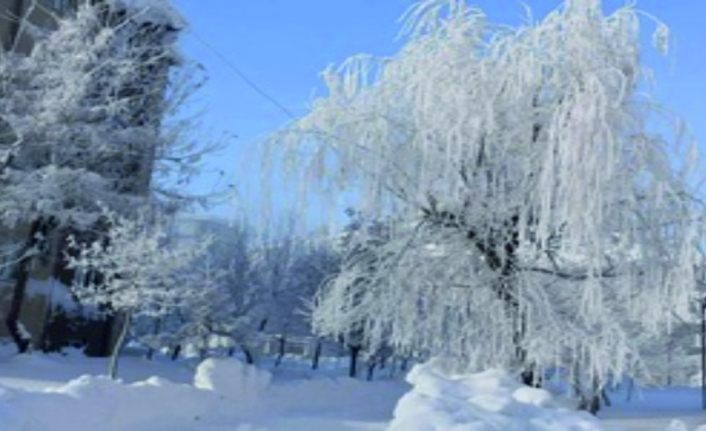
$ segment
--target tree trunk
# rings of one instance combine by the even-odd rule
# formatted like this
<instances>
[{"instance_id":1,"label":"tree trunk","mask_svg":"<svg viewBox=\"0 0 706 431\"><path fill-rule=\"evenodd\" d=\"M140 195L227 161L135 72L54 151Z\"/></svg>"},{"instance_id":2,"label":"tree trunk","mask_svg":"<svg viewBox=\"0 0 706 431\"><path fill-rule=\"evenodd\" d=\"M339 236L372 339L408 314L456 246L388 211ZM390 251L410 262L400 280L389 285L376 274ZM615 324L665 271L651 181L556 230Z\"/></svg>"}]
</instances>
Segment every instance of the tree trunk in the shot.
<instances>
[{"instance_id":1,"label":"tree trunk","mask_svg":"<svg viewBox=\"0 0 706 431\"><path fill-rule=\"evenodd\" d=\"M110 359L108 372L111 379L116 379L117 375L118 367L118 362L119 356L124 346L131 323L131 312L129 311L125 314L125 318L118 338L113 348Z\"/></svg>"},{"instance_id":2,"label":"tree trunk","mask_svg":"<svg viewBox=\"0 0 706 431\"><path fill-rule=\"evenodd\" d=\"M254 364L254 357L252 353L249 348L245 345L241 343L241 351L242 349L244 356L245 354L246 363L251 365Z\"/></svg>"},{"instance_id":3,"label":"tree trunk","mask_svg":"<svg viewBox=\"0 0 706 431\"><path fill-rule=\"evenodd\" d=\"M673 350L674 346L673 341L671 337L667 343L667 374L666 383L667 387L672 386L672 377L673 355Z\"/></svg>"},{"instance_id":4,"label":"tree trunk","mask_svg":"<svg viewBox=\"0 0 706 431\"><path fill-rule=\"evenodd\" d=\"M159 332L161 328L161 319L157 318L154 322L152 334L156 336ZM148 349L146 356L147 360L152 360L154 355L155 350L151 345Z\"/></svg>"},{"instance_id":5,"label":"tree trunk","mask_svg":"<svg viewBox=\"0 0 706 431\"><path fill-rule=\"evenodd\" d=\"M599 393L595 394L597 393L592 394L588 411L593 415L597 415L598 412L601 408L601 400L600 391Z\"/></svg>"},{"instance_id":6,"label":"tree trunk","mask_svg":"<svg viewBox=\"0 0 706 431\"><path fill-rule=\"evenodd\" d=\"M597 415L601 408L601 404L603 393L603 389L597 376L594 376L591 383L591 389L586 391L588 394L585 393L577 371L574 376L574 389L579 398L578 409L587 411L593 415Z\"/></svg>"},{"instance_id":7,"label":"tree trunk","mask_svg":"<svg viewBox=\"0 0 706 431\"><path fill-rule=\"evenodd\" d=\"M609 397L606 390L602 388L601 393L601 397L605 406L608 407L612 406L612 402Z\"/></svg>"},{"instance_id":8,"label":"tree trunk","mask_svg":"<svg viewBox=\"0 0 706 431\"><path fill-rule=\"evenodd\" d=\"M594 375L592 383L592 390L589 411L591 414L596 415L601 408L601 397L603 390L602 386L600 384L598 377Z\"/></svg>"},{"instance_id":9,"label":"tree trunk","mask_svg":"<svg viewBox=\"0 0 706 431\"><path fill-rule=\"evenodd\" d=\"M312 370L318 370L320 361L320 358L322 350L322 343L320 339L317 339L313 357L312 360Z\"/></svg>"},{"instance_id":10,"label":"tree trunk","mask_svg":"<svg viewBox=\"0 0 706 431\"><path fill-rule=\"evenodd\" d=\"M171 356L172 361L176 361L178 358L180 354L181 350L181 345L179 344L173 348Z\"/></svg>"},{"instance_id":11,"label":"tree trunk","mask_svg":"<svg viewBox=\"0 0 706 431\"><path fill-rule=\"evenodd\" d=\"M283 336L279 338L278 343L279 341L278 350L278 355L275 362L274 366L278 367L281 363L285 354L285 346L286 340Z\"/></svg>"},{"instance_id":12,"label":"tree trunk","mask_svg":"<svg viewBox=\"0 0 706 431\"><path fill-rule=\"evenodd\" d=\"M521 374L522 383L528 386L536 388L542 388L542 376L537 371L536 367L532 366L528 366Z\"/></svg>"},{"instance_id":13,"label":"tree trunk","mask_svg":"<svg viewBox=\"0 0 706 431\"><path fill-rule=\"evenodd\" d=\"M19 354L28 352L31 341L22 332L19 319L23 302L24 301L32 260L32 256L26 256L28 252L38 244L37 234L38 234L42 225L41 219L31 223L30 231L28 235L27 241L21 252L22 257L17 266L15 280L12 297L9 310L5 321L8 331L17 347Z\"/></svg>"},{"instance_id":14,"label":"tree trunk","mask_svg":"<svg viewBox=\"0 0 706 431\"><path fill-rule=\"evenodd\" d=\"M633 394L634 390L634 381L632 378L628 378L626 396L626 402L630 402L632 399Z\"/></svg>"},{"instance_id":15,"label":"tree trunk","mask_svg":"<svg viewBox=\"0 0 706 431\"><path fill-rule=\"evenodd\" d=\"M377 363L374 359L372 359L368 362L366 380L368 381L372 381L374 377L374 371L376 367Z\"/></svg>"},{"instance_id":16,"label":"tree trunk","mask_svg":"<svg viewBox=\"0 0 706 431\"><path fill-rule=\"evenodd\" d=\"M353 378L357 378L357 366L359 354L362 348L358 346L350 346L350 358L349 373L349 377Z\"/></svg>"},{"instance_id":17,"label":"tree trunk","mask_svg":"<svg viewBox=\"0 0 706 431\"><path fill-rule=\"evenodd\" d=\"M395 377L395 374L397 370L397 356L392 356L391 358L390 365L388 373L388 376L391 378Z\"/></svg>"}]
</instances>

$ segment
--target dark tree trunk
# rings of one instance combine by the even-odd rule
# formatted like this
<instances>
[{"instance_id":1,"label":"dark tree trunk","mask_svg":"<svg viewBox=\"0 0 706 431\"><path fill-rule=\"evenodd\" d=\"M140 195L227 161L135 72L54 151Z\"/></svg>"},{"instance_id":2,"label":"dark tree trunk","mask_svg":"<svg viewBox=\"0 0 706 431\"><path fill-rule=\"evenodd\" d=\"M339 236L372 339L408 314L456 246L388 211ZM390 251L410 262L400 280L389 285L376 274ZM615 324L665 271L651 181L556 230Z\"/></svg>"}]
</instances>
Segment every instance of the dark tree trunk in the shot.
<instances>
[{"instance_id":1,"label":"dark tree trunk","mask_svg":"<svg viewBox=\"0 0 706 431\"><path fill-rule=\"evenodd\" d=\"M171 356L172 361L176 361L178 359L182 348L180 344L179 344L175 346L172 351Z\"/></svg>"},{"instance_id":2,"label":"dark tree trunk","mask_svg":"<svg viewBox=\"0 0 706 431\"><path fill-rule=\"evenodd\" d=\"M372 381L374 377L374 371L376 367L377 363L374 359L373 359L368 362L366 380L368 381Z\"/></svg>"},{"instance_id":3,"label":"dark tree trunk","mask_svg":"<svg viewBox=\"0 0 706 431\"><path fill-rule=\"evenodd\" d=\"M129 332L132 317L131 312L126 312L120 334L113 348L109 363L109 367L108 371L110 379L116 379L117 375L118 367L118 360L127 339L127 336Z\"/></svg>"},{"instance_id":4,"label":"dark tree trunk","mask_svg":"<svg viewBox=\"0 0 706 431\"><path fill-rule=\"evenodd\" d=\"M275 361L275 366L278 367L281 363L285 354L285 352L286 338L283 336L278 339L278 355Z\"/></svg>"},{"instance_id":5,"label":"dark tree trunk","mask_svg":"<svg viewBox=\"0 0 706 431\"><path fill-rule=\"evenodd\" d=\"M317 340L312 361L312 367L311 365L312 370L316 370L319 368L320 358L322 350L322 344L321 340L317 339Z\"/></svg>"},{"instance_id":6,"label":"dark tree trunk","mask_svg":"<svg viewBox=\"0 0 706 431\"><path fill-rule=\"evenodd\" d=\"M589 412L595 416L602 407L601 403L602 399L603 389L600 384L598 377L594 376L592 383L592 390L589 408Z\"/></svg>"},{"instance_id":7,"label":"dark tree trunk","mask_svg":"<svg viewBox=\"0 0 706 431\"><path fill-rule=\"evenodd\" d=\"M439 227L461 230L466 238L483 257L489 269L498 276L497 281L490 284L491 289L504 304L506 309L508 319L512 320L516 329L512 335L512 343L514 344L516 361L519 367L525 367L527 353L522 344L526 334L526 319L520 307L514 276L517 270L517 250L519 246L519 227L520 217L516 214L510 216L502 224L501 228L491 231L489 235L482 235L477 232L475 227L466 225L461 215L446 211L440 211L436 206L436 201L432 199L429 207L423 209L426 219ZM479 155L478 166L482 165L485 156L482 149ZM467 181L465 171L461 171L461 176Z\"/></svg>"},{"instance_id":8,"label":"dark tree trunk","mask_svg":"<svg viewBox=\"0 0 706 431\"><path fill-rule=\"evenodd\" d=\"M528 386L538 388L542 388L542 376L537 372L536 367L530 366L523 371L520 376L522 383Z\"/></svg>"},{"instance_id":9,"label":"dark tree trunk","mask_svg":"<svg viewBox=\"0 0 706 431\"><path fill-rule=\"evenodd\" d=\"M357 366L359 354L361 350L361 346L349 346L350 354L349 377L353 378L357 378Z\"/></svg>"},{"instance_id":10,"label":"dark tree trunk","mask_svg":"<svg viewBox=\"0 0 706 431\"><path fill-rule=\"evenodd\" d=\"M408 358L404 358L401 360L400 369L402 372L406 372L408 368Z\"/></svg>"},{"instance_id":11,"label":"dark tree trunk","mask_svg":"<svg viewBox=\"0 0 706 431\"><path fill-rule=\"evenodd\" d=\"M598 377L594 376L591 385L591 389L586 391L588 394L585 393L578 372L575 372L573 384L574 390L579 399L579 402L577 407L579 410L583 410L595 415L600 411L601 407L602 396L605 396L604 391L600 384ZM578 365L575 365L575 370L579 369Z\"/></svg>"},{"instance_id":12,"label":"dark tree trunk","mask_svg":"<svg viewBox=\"0 0 706 431\"><path fill-rule=\"evenodd\" d=\"M605 389L601 390L601 397L603 401L603 403L606 407L610 407L612 404L612 403Z\"/></svg>"},{"instance_id":13,"label":"dark tree trunk","mask_svg":"<svg viewBox=\"0 0 706 431\"><path fill-rule=\"evenodd\" d=\"M390 361L390 365L388 373L389 377L392 378L394 377L397 371L397 356L392 356Z\"/></svg>"},{"instance_id":14,"label":"dark tree trunk","mask_svg":"<svg viewBox=\"0 0 706 431\"><path fill-rule=\"evenodd\" d=\"M228 350L228 354L227 352L228 357L233 357L235 353L235 349L234 347L230 347Z\"/></svg>"},{"instance_id":15,"label":"dark tree trunk","mask_svg":"<svg viewBox=\"0 0 706 431\"><path fill-rule=\"evenodd\" d=\"M24 302L29 275L33 258L27 255L39 242L37 236L42 226L41 220L37 220L31 224L26 244L20 252L22 257L17 265L15 273L15 282L10 307L5 322L9 333L17 347L19 354L26 353L30 346L31 340L26 338L25 334L22 333L19 320L23 302Z\"/></svg>"},{"instance_id":16,"label":"dark tree trunk","mask_svg":"<svg viewBox=\"0 0 706 431\"><path fill-rule=\"evenodd\" d=\"M588 410L591 414L596 415L598 415L597 414L601 408L601 398L600 393L596 394L593 394L591 397L589 406Z\"/></svg>"},{"instance_id":17,"label":"dark tree trunk","mask_svg":"<svg viewBox=\"0 0 706 431\"><path fill-rule=\"evenodd\" d=\"M248 364L254 364L254 358L250 349L246 346L242 344L241 343L241 348L245 357L247 365Z\"/></svg>"}]
</instances>

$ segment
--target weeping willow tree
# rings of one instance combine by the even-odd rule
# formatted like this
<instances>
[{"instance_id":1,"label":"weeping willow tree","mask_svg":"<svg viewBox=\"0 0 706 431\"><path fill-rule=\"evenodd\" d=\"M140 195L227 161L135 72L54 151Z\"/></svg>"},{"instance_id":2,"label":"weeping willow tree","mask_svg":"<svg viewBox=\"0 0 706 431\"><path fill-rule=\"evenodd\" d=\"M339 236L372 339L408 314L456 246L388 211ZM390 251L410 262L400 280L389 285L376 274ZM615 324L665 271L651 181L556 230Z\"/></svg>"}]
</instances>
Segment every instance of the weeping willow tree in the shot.
<instances>
[{"instance_id":1,"label":"weeping willow tree","mask_svg":"<svg viewBox=\"0 0 706 431\"><path fill-rule=\"evenodd\" d=\"M384 344L423 356L444 355L471 369L498 366L523 368L556 366L585 370L593 380L604 382L608 376L634 371L640 362L634 334L667 330L672 316L688 313L688 299L692 291L696 233L686 177L689 156L681 159L678 141L653 133L646 123L663 112L643 91L646 74L640 63L640 19L653 20L630 5L605 15L600 0L569 0L542 20L513 28L488 23L484 14L461 0L424 0L409 10L405 22L406 45L392 58L355 57L324 74L329 95L315 101L309 114L273 139L291 170L302 182L322 184L329 193L352 189L364 214L389 220L389 237L361 256L351 253L340 273L321 290L313 317L316 331L334 336L359 330L371 348ZM666 53L668 34L665 26L657 21L653 41Z\"/></svg>"}]
</instances>

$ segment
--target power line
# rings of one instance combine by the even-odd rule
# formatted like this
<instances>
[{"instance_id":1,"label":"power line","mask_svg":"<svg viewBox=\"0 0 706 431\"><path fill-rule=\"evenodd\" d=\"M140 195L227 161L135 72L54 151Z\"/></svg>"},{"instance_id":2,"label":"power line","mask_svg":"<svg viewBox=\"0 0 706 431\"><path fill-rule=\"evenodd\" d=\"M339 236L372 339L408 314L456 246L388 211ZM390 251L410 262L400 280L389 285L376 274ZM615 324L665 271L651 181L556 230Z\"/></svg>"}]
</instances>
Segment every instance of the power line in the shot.
<instances>
[{"instance_id":1,"label":"power line","mask_svg":"<svg viewBox=\"0 0 706 431\"><path fill-rule=\"evenodd\" d=\"M188 30L192 35L192 36L217 57L235 73L241 80L258 94L267 100L277 108L284 114L292 120L296 120L298 118L292 112L276 99L268 93L261 87L251 79L237 66L233 62L197 33L192 28Z\"/></svg>"}]
</instances>

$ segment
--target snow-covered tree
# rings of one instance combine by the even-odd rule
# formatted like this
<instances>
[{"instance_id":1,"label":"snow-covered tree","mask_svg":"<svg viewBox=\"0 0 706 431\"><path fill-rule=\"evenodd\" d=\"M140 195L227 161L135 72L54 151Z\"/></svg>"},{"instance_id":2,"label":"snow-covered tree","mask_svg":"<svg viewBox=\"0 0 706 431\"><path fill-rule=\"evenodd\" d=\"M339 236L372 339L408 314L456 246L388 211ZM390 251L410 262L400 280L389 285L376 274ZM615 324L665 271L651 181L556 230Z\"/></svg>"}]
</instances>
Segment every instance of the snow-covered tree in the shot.
<instances>
[{"instance_id":1,"label":"snow-covered tree","mask_svg":"<svg viewBox=\"0 0 706 431\"><path fill-rule=\"evenodd\" d=\"M260 298L258 312L262 318L259 330L277 337L279 342L279 351L276 364L279 364L283 357L286 343L289 337L307 337L312 335L310 311L316 292L323 282L337 270L337 255L324 234L314 233L308 239L298 237L291 226L282 234L277 235L252 249L251 254L251 281L255 286Z\"/></svg>"},{"instance_id":2,"label":"snow-covered tree","mask_svg":"<svg viewBox=\"0 0 706 431\"><path fill-rule=\"evenodd\" d=\"M179 283L188 294L184 295L181 305L167 315L151 321L147 319L141 323L138 339L153 349L172 348L174 358L185 347L198 350L204 354L215 348L227 347L232 352L237 347L241 348L248 361L254 361L254 353L250 344L254 335L259 332L268 296L267 292L257 283L254 269L250 229L243 223L226 223L210 220L184 220L177 218L169 240L183 248L209 240L203 256L184 270ZM183 229L189 233L179 233Z\"/></svg>"},{"instance_id":3,"label":"snow-covered tree","mask_svg":"<svg viewBox=\"0 0 706 431\"><path fill-rule=\"evenodd\" d=\"M214 345L214 339L226 340L225 343L230 343L232 326L238 316L232 304L232 300L223 283L226 273L213 265L206 252L201 257L182 269L175 281L179 286L181 296L179 306L172 308L162 315L149 317L143 334L137 334L137 338L152 349L159 349L167 347L180 350L182 346L189 346L205 353Z\"/></svg>"},{"instance_id":4,"label":"snow-covered tree","mask_svg":"<svg viewBox=\"0 0 706 431\"><path fill-rule=\"evenodd\" d=\"M370 294L376 288L378 265L382 261L380 253L392 238L387 224L379 221L368 221L361 215L350 209L347 213L352 218L336 246L340 259L340 263L319 288L314 299L313 326L324 334L337 336L350 351L349 376L356 377L358 360L361 351L370 359L380 352L385 351L385 340L372 341L365 336L367 301L375 296ZM328 317L335 314L340 316L333 321ZM330 294L337 295L338 299L332 300Z\"/></svg>"},{"instance_id":5,"label":"snow-covered tree","mask_svg":"<svg viewBox=\"0 0 706 431\"><path fill-rule=\"evenodd\" d=\"M100 311L109 315L119 315L122 319L121 331L112 351L109 372L111 378L116 376L118 358L134 319L142 317L159 318L180 307L185 303L193 303L191 297L211 293L208 285L203 292L198 290L194 283L183 283L189 274L184 272L192 266L194 261L203 256L207 245L185 248L168 247L166 232L162 223L154 223L145 217L130 219L122 217L113 212L103 211L103 222L107 224L107 233L93 242L84 243L71 236L70 245L74 255L68 255L68 267L76 271L78 276L72 288L80 303L94 306Z\"/></svg>"},{"instance_id":6,"label":"snow-covered tree","mask_svg":"<svg viewBox=\"0 0 706 431\"><path fill-rule=\"evenodd\" d=\"M18 337L18 316L34 255L48 249L47 239L64 232L89 229L101 216L100 203L125 213L143 206L148 198L171 205L186 201L178 189L166 189L155 177L182 177L191 174L195 159L189 156L200 152L174 134L180 127L168 129L165 120L179 105L190 85L178 85L172 70L181 60L174 45L181 22L167 2L152 2L112 0L94 5L83 4L74 15L57 19L56 30L46 31L32 25L29 19L20 19L20 32L31 36L35 45L30 53L10 52L0 57L0 216L2 227L27 231L25 243L20 245L15 273L16 284L7 324L21 351L28 345ZM33 4L27 13L31 15L38 4Z\"/></svg>"},{"instance_id":7,"label":"snow-covered tree","mask_svg":"<svg viewBox=\"0 0 706 431\"><path fill-rule=\"evenodd\" d=\"M284 161L304 182L323 184L328 191L353 190L365 215L389 219L390 240L375 249L374 265L351 265L321 293L315 316L316 328L322 334L340 335L359 322L365 343L372 348L383 343L404 351L454 357L458 365L474 369L502 365L521 369L576 365L600 381L636 369L640 354L632 335L637 331L658 332L667 329L674 314L686 314L693 285L696 233L689 190L676 143L656 133L647 124L664 113L642 91L645 74L639 60L641 13L629 5L605 15L601 0L569 0L545 18L513 28L488 23L483 12L460 0L423 0L408 11L405 29L407 44L392 58L355 57L324 74L329 95L315 101L309 114L272 138L275 148L283 148ZM660 49L667 50L668 31L658 22L654 39Z\"/></svg>"}]
</instances>

